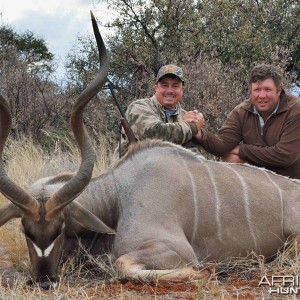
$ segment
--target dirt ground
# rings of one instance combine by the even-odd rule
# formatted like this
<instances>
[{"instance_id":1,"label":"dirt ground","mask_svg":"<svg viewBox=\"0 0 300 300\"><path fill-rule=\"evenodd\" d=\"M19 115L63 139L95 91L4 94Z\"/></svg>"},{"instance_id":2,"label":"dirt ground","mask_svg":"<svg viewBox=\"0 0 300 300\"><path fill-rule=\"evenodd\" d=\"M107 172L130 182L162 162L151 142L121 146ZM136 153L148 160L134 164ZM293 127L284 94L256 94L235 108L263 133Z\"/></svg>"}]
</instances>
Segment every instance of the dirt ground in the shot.
<instances>
[{"instance_id":1,"label":"dirt ground","mask_svg":"<svg viewBox=\"0 0 300 300\"><path fill-rule=\"evenodd\" d=\"M187 299L250 299L276 299L274 298L269 298L267 291L257 287L257 280L250 280L230 279L222 283L216 281L207 283L200 282L196 282L176 284L171 283L167 284L148 285L140 283L133 283L129 282L125 283L113 283L105 282L96 284L92 281L84 287L86 297L80 299L120 299L127 300L131 299L140 300L156 299L158 300ZM42 295L46 297L45 300L54 295L54 291L44 291L35 287L31 287L32 291L36 290L39 295L39 300ZM69 297L63 299L77 299L70 293ZM12 272L10 276L14 276Z\"/></svg>"},{"instance_id":2,"label":"dirt ground","mask_svg":"<svg viewBox=\"0 0 300 300\"><path fill-rule=\"evenodd\" d=\"M15 299L16 292L15 287L17 283L20 287L20 297L24 299L35 299L35 295L40 299L79 299L83 300L88 299L101 299L146 300L154 299L158 300L197 299L276 299L270 298L266 289L257 286L260 280L260 275L254 271L232 272L232 274L212 274L210 280L197 281L182 283L159 283L151 285L149 284L126 282L121 282L112 278L106 281L97 280L97 278L90 278L80 279L70 276L67 284L68 288L66 290L66 282L63 287L56 290L45 291L36 286L26 286L25 279L29 274L20 273L12 264L7 253L3 247L0 247L0 264L1 288L0 299L4 294L6 299Z\"/></svg>"},{"instance_id":3,"label":"dirt ground","mask_svg":"<svg viewBox=\"0 0 300 300\"><path fill-rule=\"evenodd\" d=\"M160 300L191 299L269 299L267 291L257 287L259 279L245 280L233 277L222 281L216 280L211 280L208 282L170 283L159 283L155 285L128 282L124 283L118 282L100 282L96 283L95 280L91 280L89 284L84 283L84 290L85 296L80 299L120 299L127 300L131 299L140 300L149 300L155 299ZM27 287L38 294L40 299L54 299L54 295L58 294L57 292L49 291L43 291L36 287ZM72 293L68 292L69 296L62 299L77 299ZM11 274L6 273L5 277L11 276L15 278L16 274L10 273ZM8 287L7 283L2 282L2 287L5 288L4 286ZM77 284L74 288L74 289L78 289ZM72 288L72 283L70 283L70 287ZM7 294L9 295L10 291L8 290Z\"/></svg>"}]
</instances>

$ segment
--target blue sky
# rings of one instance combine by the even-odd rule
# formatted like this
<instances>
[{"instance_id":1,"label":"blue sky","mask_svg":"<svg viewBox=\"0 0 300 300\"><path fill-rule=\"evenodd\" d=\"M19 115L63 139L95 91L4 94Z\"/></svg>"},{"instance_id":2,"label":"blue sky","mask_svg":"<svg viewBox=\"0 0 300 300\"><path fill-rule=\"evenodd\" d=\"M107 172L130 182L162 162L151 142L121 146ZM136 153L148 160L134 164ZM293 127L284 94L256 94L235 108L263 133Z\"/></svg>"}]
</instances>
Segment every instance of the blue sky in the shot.
<instances>
[{"instance_id":1,"label":"blue sky","mask_svg":"<svg viewBox=\"0 0 300 300\"><path fill-rule=\"evenodd\" d=\"M24 33L28 30L32 31L38 38L44 38L50 51L55 55L56 62L60 66L57 72L57 76L62 78L64 75L64 69L63 67L67 53L70 51L76 40L77 34L82 35L92 32L90 17L90 10L92 10L97 20L104 24L112 20L117 15L107 8L106 1L82 0L0 0L0 23L9 25L18 33ZM104 36L110 33L106 28L100 25L100 31Z\"/></svg>"}]
</instances>

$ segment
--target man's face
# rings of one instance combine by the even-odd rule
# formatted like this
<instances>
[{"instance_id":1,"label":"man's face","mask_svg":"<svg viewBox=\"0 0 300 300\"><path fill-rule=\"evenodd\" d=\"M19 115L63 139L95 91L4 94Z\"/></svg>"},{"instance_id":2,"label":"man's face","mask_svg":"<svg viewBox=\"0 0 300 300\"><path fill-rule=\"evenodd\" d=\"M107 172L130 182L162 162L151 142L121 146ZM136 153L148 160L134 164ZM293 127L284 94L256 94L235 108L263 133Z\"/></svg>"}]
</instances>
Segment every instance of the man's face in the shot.
<instances>
[{"instance_id":1,"label":"man's face","mask_svg":"<svg viewBox=\"0 0 300 300\"><path fill-rule=\"evenodd\" d=\"M184 90L184 86L182 81L178 78L177 77L171 78L167 76L164 76L155 86L155 91L156 97L159 103L163 106L170 109L175 109L178 103L182 98Z\"/></svg>"},{"instance_id":2,"label":"man's face","mask_svg":"<svg viewBox=\"0 0 300 300\"><path fill-rule=\"evenodd\" d=\"M275 83L274 83L273 79L266 79L266 80L255 82L251 84L251 99L253 104L256 108L263 118L268 118L274 110L278 103L280 94L282 90L282 87L276 87Z\"/></svg>"}]
</instances>

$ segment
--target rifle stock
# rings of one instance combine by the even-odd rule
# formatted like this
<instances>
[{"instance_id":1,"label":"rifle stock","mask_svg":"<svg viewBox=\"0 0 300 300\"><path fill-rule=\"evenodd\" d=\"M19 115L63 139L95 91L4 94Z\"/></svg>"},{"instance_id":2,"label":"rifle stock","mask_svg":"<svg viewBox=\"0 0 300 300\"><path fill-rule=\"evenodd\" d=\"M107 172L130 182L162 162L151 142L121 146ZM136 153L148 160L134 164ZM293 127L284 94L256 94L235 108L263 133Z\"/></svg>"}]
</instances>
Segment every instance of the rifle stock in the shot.
<instances>
[{"instance_id":1,"label":"rifle stock","mask_svg":"<svg viewBox=\"0 0 300 300\"><path fill-rule=\"evenodd\" d=\"M127 119L123 117L121 117L120 120L121 123L126 135L128 139L129 143L136 143L137 141L137 140L133 132L128 123Z\"/></svg>"}]
</instances>

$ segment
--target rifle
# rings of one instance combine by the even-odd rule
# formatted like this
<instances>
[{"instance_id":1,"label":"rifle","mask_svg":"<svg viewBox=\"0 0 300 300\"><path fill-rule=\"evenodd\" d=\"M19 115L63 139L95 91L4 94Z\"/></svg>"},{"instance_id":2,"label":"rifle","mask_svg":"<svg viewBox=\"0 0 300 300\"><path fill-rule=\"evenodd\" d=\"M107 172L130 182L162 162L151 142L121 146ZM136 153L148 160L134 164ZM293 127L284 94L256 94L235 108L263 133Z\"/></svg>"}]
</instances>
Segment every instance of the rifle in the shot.
<instances>
[{"instance_id":1,"label":"rifle","mask_svg":"<svg viewBox=\"0 0 300 300\"><path fill-rule=\"evenodd\" d=\"M136 143L137 140L131 128L125 115L124 111L121 106L117 98L112 85L109 81L108 86L115 102L121 115L120 120L122 126L129 141L129 143Z\"/></svg>"}]
</instances>

